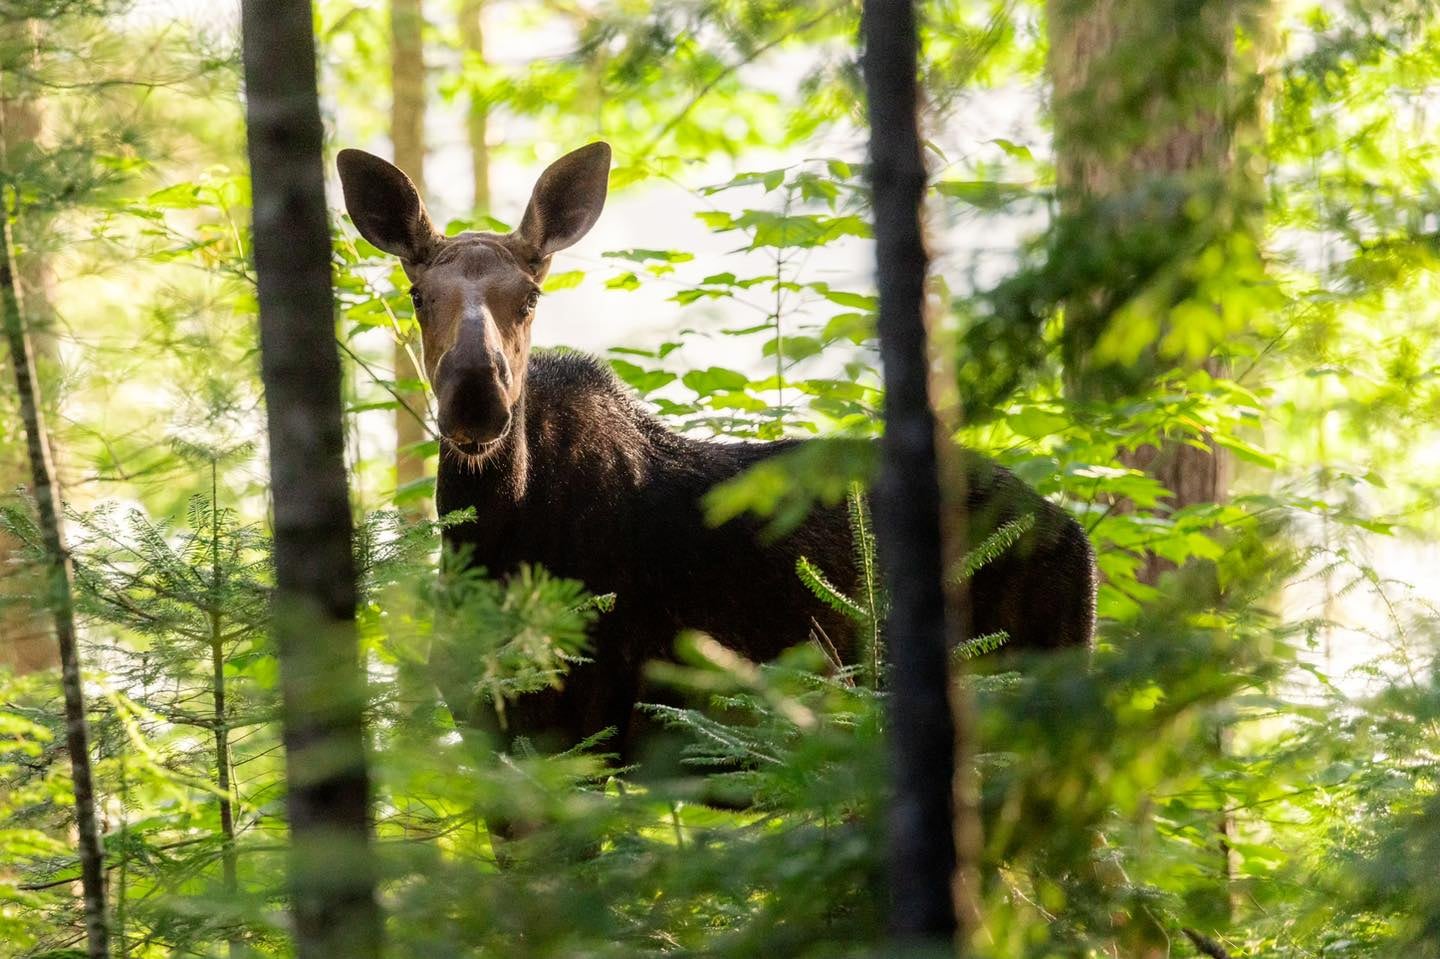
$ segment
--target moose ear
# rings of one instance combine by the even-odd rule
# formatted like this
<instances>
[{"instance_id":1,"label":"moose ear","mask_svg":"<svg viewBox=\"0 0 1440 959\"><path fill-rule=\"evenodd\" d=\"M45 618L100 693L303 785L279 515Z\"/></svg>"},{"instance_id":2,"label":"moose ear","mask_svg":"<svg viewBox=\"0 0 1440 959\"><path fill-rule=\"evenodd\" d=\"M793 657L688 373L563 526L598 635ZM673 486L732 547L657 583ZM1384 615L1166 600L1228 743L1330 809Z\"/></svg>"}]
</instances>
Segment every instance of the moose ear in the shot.
<instances>
[{"instance_id":1,"label":"moose ear","mask_svg":"<svg viewBox=\"0 0 1440 959\"><path fill-rule=\"evenodd\" d=\"M595 142L563 156L544 171L537 182L517 233L537 250L539 257L544 258L577 242L593 227L603 209L607 193L611 151L607 143Z\"/></svg>"},{"instance_id":2,"label":"moose ear","mask_svg":"<svg viewBox=\"0 0 1440 959\"><path fill-rule=\"evenodd\" d=\"M345 149L338 154L337 161L346 207L356 227L365 239L381 250L395 255L409 263L424 263L433 252L439 239L417 190L408 176L389 162L361 150Z\"/></svg>"}]
</instances>

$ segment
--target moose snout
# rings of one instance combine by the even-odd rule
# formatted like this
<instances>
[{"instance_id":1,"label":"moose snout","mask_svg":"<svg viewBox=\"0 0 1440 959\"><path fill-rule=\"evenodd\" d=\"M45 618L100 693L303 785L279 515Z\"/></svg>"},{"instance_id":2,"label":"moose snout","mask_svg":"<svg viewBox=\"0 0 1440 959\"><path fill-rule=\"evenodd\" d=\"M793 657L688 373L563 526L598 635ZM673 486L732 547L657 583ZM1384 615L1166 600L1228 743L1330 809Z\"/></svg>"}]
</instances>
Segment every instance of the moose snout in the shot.
<instances>
[{"instance_id":1,"label":"moose snout","mask_svg":"<svg viewBox=\"0 0 1440 959\"><path fill-rule=\"evenodd\" d=\"M511 414L509 392L511 376L504 354L495 353L475 360L447 363L449 355L443 358L437 376L438 425L441 435L462 452L470 453L503 437L510 426Z\"/></svg>"}]
</instances>

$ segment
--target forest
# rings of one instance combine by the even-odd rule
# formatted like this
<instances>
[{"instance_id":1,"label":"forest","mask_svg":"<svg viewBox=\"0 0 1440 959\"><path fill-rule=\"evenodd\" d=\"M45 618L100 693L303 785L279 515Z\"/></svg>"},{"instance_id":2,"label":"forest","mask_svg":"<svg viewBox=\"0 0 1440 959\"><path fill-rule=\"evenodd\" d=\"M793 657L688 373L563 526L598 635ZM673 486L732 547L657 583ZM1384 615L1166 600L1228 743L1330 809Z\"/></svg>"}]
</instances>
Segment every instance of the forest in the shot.
<instances>
[{"instance_id":1,"label":"forest","mask_svg":"<svg viewBox=\"0 0 1440 959\"><path fill-rule=\"evenodd\" d=\"M1440 520L1440 114L1440 4L1418 0L0 0L0 959L592 957L1087 959L1440 959Z\"/></svg>"}]
</instances>

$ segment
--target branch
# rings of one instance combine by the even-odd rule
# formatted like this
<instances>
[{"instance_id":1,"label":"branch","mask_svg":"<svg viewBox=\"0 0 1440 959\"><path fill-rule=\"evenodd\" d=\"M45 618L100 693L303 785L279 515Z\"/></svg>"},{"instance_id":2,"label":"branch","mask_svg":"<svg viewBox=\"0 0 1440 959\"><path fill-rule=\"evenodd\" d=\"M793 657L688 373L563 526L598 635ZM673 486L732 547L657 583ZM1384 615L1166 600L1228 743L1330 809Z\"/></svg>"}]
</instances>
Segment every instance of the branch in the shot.
<instances>
[{"instance_id":1,"label":"branch","mask_svg":"<svg viewBox=\"0 0 1440 959\"><path fill-rule=\"evenodd\" d=\"M843 7L850 5L850 0L839 0L814 17L790 31L781 34L764 43L736 62L725 67L695 93L692 97L638 153L643 156L650 154L666 136L687 117L689 113L725 79L743 67L751 63L786 40L792 39L809 30Z\"/></svg>"}]
</instances>

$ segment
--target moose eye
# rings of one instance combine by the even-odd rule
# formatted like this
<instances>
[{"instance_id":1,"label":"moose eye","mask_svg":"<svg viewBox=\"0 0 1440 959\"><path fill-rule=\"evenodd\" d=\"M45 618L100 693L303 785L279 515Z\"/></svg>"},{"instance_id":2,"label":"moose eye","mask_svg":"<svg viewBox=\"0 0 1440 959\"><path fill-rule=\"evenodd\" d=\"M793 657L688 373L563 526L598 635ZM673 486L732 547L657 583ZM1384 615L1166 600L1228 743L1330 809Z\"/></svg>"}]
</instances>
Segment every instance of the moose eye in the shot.
<instances>
[{"instance_id":1,"label":"moose eye","mask_svg":"<svg viewBox=\"0 0 1440 959\"><path fill-rule=\"evenodd\" d=\"M412 287L409 292L414 307L417 311L421 309L423 304L423 297L421 292L417 287Z\"/></svg>"},{"instance_id":2,"label":"moose eye","mask_svg":"<svg viewBox=\"0 0 1440 959\"><path fill-rule=\"evenodd\" d=\"M533 314L537 306L540 293L538 290L534 290L529 293L522 308L522 316L527 317Z\"/></svg>"}]
</instances>

